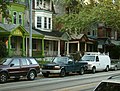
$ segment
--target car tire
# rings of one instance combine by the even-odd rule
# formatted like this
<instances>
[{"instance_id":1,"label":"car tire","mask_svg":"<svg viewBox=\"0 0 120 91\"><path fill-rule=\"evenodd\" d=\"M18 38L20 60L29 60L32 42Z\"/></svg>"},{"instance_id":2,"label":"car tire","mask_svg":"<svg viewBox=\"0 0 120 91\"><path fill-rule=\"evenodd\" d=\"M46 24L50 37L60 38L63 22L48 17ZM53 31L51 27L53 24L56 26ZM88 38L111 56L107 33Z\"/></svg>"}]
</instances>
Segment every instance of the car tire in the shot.
<instances>
[{"instance_id":1,"label":"car tire","mask_svg":"<svg viewBox=\"0 0 120 91\"><path fill-rule=\"evenodd\" d=\"M29 81L30 80L34 80L36 76L35 71L30 71L27 77Z\"/></svg>"},{"instance_id":2,"label":"car tire","mask_svg":"<svg viewBox=\"0 0 120 91\"><path fill-rule=\"evenodd\" d=\"M67 74L66 73L64 69L61 69L60 76L63 77Z\"/></svg>"},{"instance_id":3,"label":"car tire","mask_svg":"<svg viewBox=\"0 0 120 91\"><path fill-rule=\"evenodd\" d=\"M107 73L109 71L109 67L107 66L105 70Z\"/></svg>"},{"instance_id":4,"label":"car tire","mask_svg":"<svg viewBox=\"0 0 120 91\"><path fill-rule=\"evenodd\" d=\"M3 83L7 82L8 78L8 77L7 73L3 72L1 73L0 74L0 82Z\"/></svg>"},{"instance_id":5,"label":"car tire","mask_svg":"<svg viewBox=\"0 0 120 91\"><path fill-rule=\"evenodd\" d=\"M116 72L118 69L118 67L116 65L114 69Z\"/></svg>"},{"instance_id":6,"label":"car tire","mask_svg":"<svg viewBox=\"0 0 120 91\"><path fill-rule=\"evenodd\" d=\"M94 66L92 69L92 70L93 75L96 71L96 68Z\"/></svg>"},{"instance_id":7,"label":"car tire","mask_svg":"<svg viewBox=\"0 0 120 91\"><path fill-rule=\"evenodd\" d=\"M49 73L42 73L44 77L49 77Z\"/></svg>"},{"instance_id":8,"label":"car tire","mask_svg":"<svg viewBox=\"0 0 120 91\"><path fill-rule=\"evenodd\" d=\"M84 68L81 68L79 74L82 75L84 74Z\"/></svg>"}]
</instances>

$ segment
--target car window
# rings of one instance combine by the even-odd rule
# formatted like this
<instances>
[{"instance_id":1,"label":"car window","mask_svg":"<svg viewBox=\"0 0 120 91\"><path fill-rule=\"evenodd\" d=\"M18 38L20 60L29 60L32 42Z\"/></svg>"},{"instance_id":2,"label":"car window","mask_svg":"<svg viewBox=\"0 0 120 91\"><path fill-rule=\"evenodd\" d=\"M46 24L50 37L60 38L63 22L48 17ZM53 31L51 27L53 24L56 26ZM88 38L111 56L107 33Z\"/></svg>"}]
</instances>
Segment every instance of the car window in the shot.
<instances>
[{"instance_id":1,"label":"car window","mask_svg":"<svg viewBox=\"0 0 120 91\"><path fill-rule=\"evenodd\" d=\"M20 66L20 64L19 59L12 59L14 60L10 63L14 66Z\"/></svg>"},{"instance_id":2,"label":"car window","mask_svg":"<svg viewBox=\"0 0 120 91\"><path fill-rule=\"evenodd\" d=\"M22 66L23 65L29 65L31 63L26 59L21 59Z\"/></svg>"},{"instance_id":3,"label":"car window","mask_svg":"<svg viewBox=\"0 0 120 91\"><path fill-rule=\"evenodd\" d=\"M6 60L5 58L1 64L4 65L9 65L9 63L10 63L12 59L11 58L7 58Z\"/></svg>"},{"instance_id":4,"label":"car window","mask_svg":"<svg viewBox=\"0 0 120 91\"><path fill-rule=\"evenodd\" d=\"M35 59L30 59L31 63L34 64L38 64Z\"/></svg>"},{"instance_id":5,"label":"car window","mask_svg":"<svg viewBox=\"0 0 120 91\"><path fill-rule=\"evenodd\" d=\"M111 83L107 82L103 82L94 90L97 91L120 91L120 84L118 83Z\"/></svg>"}]
</instances>

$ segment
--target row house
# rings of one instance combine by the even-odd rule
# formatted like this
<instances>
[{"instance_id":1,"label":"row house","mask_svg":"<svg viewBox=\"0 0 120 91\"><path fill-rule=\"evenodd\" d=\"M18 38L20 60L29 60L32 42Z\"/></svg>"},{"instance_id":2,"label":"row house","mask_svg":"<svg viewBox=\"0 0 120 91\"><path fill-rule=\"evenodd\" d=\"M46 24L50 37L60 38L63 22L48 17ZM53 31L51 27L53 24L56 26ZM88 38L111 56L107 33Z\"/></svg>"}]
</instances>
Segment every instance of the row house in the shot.
<instances>
[{"instance_id":1,"label":"row house","mask_svg":"<svg viewBox=\"0 0 120 91\"><path fill-rule=\"evenodd\" d=\"M33 1L32 13L32 35L32 53L34 57L52 56L56 56L64 53L64 46L66 40L67 42L70 38L70 36L65 32L61 32L53 30L52 25L53 8L52 0L31 0ZM8 19L3 18L1 13L0 24L0 40L1 40L6 43L6 46L8 50L9 54L9 56L28 56L29 50L29 29L30 31L29 24L29 1L27 0L17 0L17 2L13 3L13 0L10 0L10 6L7 7L9 7L7 13L11 15L11 20L9 23Z\"/></svg>"}]
</instances>

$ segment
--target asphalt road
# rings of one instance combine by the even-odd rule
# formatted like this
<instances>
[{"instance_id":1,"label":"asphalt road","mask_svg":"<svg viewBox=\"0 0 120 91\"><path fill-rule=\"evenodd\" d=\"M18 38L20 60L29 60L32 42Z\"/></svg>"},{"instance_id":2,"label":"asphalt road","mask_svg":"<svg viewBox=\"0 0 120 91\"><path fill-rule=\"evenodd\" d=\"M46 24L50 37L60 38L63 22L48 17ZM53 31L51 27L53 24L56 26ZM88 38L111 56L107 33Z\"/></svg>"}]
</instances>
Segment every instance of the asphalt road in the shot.
<instances>
[{"instance_id":1,"label":"asphalt road","mask_svg":"<svg viewBox=\"0 0 120 91\"><path fill-rule=\"evenodd\" d=\"M104 72L100 72L93 74L85 74L83 75L73 74L69 76L64 77L52 76L48 78L44 78L41 76L40 76L33 81L28 81L24 79L21 80L16 82L12 80L7 83L1 84L0 85L0 91L93 91L93 90L101 80L107 79L108 77L115 74L120 73L120 69L119 71L114 71Z\"/></svg>"}]
</instances>

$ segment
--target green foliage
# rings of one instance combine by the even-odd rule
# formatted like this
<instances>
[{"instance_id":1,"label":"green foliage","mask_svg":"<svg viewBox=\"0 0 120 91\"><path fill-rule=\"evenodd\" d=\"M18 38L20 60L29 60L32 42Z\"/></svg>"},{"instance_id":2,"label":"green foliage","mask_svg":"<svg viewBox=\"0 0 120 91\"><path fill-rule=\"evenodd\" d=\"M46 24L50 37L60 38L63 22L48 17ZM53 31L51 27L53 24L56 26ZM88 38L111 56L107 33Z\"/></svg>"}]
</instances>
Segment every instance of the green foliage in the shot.
<instances>
[{"instance_id":1,"label":"green foliage","mask_svg":"<svg viewBox=\"0 0 120 91\"><path fill-rule=\"evenodd\" d=\"M4 42L0 41L0 58L6 57L8 54L6 46Z\"/></svg>"},{"instance_id":2,"label":"green foliage","mask_svg":"<svg viewBox=\"0 0 120 91\"><path fill-rule=\"evenodd\" d=\"M119 1L113 4L112 1L113 0L99 0L99 3L95 3L94 0L89 0L92 2L89 4L85 4L78 0L78 2L77 4L76 2L76 6L73 6L72 9L76 9L74 10L70 10L72 11L62 16L57 16L55 19L55 23L59 25L61 25L60 29L65 31L72 32L73 32L73 33L77 31L79 33L81 31L83 31L90 28L91 24L91 23L95 22L97 23L101 23L101 22L105 24L106 26L111 28L115 30L119 30L120 28L120 3ZM66 3L67 7L71 8L71 6L69 6L69 5L73 4L69 2L73 1L77 1L77 0L65 0L64 3ZM77 8L77 12L73 12L76 11Z\"/></svg>"},{"instance_id":3,"label":"green foliage","mask_svg":"<svg viewBox=\"0 0 120 91\"><path fill-rule=\"evenodd\" d=\"M0 14L2 12L3 17L7 19L9 19L10 22L11 20L11 18L7 11L8 11L8 6L10 5L10 1L8 0L0 0ZM16 2L18 0L13 0L13 2Z\"/></svg>"},{"instance_id":4,"label":"green foliage","mask_svg":"<svg viewBox=\"0 0 120 91\"><path fill-rule=\"evenodd\" d=\"M111 58L115 59L119 59L120 57L120 46L113 46L115 47L111 48L110 54Z\"/></svg>"}]
</instances>

